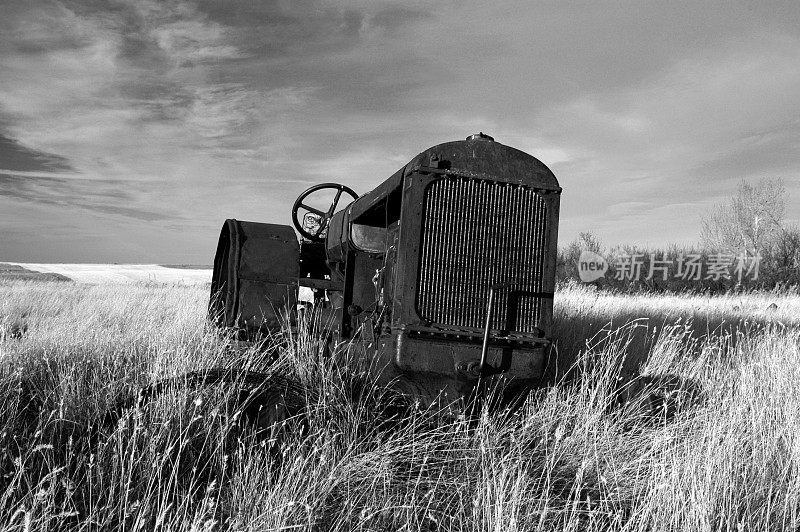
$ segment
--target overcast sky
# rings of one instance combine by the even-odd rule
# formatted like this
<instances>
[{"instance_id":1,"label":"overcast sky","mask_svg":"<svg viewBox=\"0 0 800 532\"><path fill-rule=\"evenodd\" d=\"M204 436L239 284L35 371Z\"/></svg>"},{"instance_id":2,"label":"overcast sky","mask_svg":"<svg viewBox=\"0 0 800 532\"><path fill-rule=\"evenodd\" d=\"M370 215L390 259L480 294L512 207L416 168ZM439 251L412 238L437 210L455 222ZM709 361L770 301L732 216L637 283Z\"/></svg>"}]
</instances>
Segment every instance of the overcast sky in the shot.
<instances>
[{"instance_id":1,"label":"overcast sky","mask_svg":"<svg viewBox=\"0 0 800 532\"><path fill-rule=\"evenodd\" d=\"M514 2L458 1L420 2L346 1L76 1L0 0L0 261L210 263L224 218L289 224L292 199L311 184L336 180L365 193L429 146L483 131L548 163L562 184L561 244L569 242L579 231L594 230L605 244L625 242L654 245L698 240L701 215L733 191L738 180L783 177L790 195L787 214L797 221L800 213L800 2Z\"/></svg>"}]
</instances>

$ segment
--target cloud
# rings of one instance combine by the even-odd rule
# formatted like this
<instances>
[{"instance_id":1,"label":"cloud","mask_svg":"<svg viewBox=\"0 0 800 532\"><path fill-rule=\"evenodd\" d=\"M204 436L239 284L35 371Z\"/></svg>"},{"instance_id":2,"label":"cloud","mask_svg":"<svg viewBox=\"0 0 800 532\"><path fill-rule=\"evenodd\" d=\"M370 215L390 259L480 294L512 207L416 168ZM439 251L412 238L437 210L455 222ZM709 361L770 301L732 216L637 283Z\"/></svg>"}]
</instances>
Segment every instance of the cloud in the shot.
<instances>
[{"instance_id":1,"label":"cloud","mask_svg":"<svg viewBox=\"0 0 800 532\"><path fill-rule=\"evenodd\" d=\"M110 214L148 221L172 220L172 216L139 208L126 207L135 196L128 191L124 190L119 182L91 180L73 177L63 177L50 174L38 174L34 172L16 173L0 172L0 196L13 199L61 207L67 206L78 207L99 213Z\"/></svg>"},{"instance_id":2,"label":"cloud","mask_svg":"<svg viewBox=\"0 0 800 532\"><path fill-rule=\"evenodd\" d=\"M52 171L69 171L73 170L67 159L61 156L32 149L22 145L18 141L0 134L0 170L15 171L39 171L43 172Z\"/></svg>"}]
</instances>

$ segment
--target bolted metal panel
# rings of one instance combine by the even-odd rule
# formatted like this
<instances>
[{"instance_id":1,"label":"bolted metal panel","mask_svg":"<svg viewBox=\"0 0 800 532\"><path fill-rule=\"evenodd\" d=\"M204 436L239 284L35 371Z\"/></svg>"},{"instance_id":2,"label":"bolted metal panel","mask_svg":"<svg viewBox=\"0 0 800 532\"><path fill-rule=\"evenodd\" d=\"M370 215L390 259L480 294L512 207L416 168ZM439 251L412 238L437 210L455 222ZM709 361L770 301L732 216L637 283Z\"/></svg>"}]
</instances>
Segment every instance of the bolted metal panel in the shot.
<instances>
[{"instance_id":1,"label":"bolted metal panel","mask_svg":"<svg viewBox=\"0 0 800 532\"><path fill-rule=\"evenodd\" d=\"M418 313L422 319L437 324L463 327L484 328L490 286L499 286L490 325L492 329L535 333L542 310L542 297L553 297L543 293L546 255L548 250L546 202L539 193L525 185L456 177L449 177L432 182L425 192L422 225L422 239L416 303Z\"/></svg>"}]
</instances>

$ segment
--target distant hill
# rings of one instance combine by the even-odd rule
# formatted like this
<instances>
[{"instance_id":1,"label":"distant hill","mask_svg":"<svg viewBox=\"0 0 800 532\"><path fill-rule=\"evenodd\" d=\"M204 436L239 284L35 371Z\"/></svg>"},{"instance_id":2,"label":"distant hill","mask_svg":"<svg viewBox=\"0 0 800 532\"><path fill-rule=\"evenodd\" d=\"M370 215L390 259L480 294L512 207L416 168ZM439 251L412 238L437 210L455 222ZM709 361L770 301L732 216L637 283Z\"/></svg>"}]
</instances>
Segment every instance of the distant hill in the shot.
<instances>
[{"instance_id":1,"label":"distant hill","mask_svg":"<svg viewBox=\"0 0 800 532\"><path fill-rule=\"evenodd\" d=\"M72 281L69 277L56 273L45 273L27 269L21 266L12 264L0 263L0 281L20 280L39 281Z\"/></svg>"},{"instance_id":2,"label":"distant hill","mask_svg":"<svg viewBox=\"0 0 800 532\"><path fill-rule=\"evenodd\" d=\"M172 264L162 264L161 267L177 269L209 269L209 270L213 269L213 265L192 265L180 264L176 265Z\"/></svg>"}]
</instances>

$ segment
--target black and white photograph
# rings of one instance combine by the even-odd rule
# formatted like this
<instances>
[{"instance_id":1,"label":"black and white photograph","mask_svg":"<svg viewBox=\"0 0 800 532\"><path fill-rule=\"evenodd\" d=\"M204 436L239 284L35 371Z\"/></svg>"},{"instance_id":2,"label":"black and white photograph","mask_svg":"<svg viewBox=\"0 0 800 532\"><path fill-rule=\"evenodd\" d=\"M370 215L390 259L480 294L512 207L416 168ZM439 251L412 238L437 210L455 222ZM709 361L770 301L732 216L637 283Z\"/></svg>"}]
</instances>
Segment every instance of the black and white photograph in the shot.
<instances>
[{"instance_id":1,"label":"black and white photograph","mask_svg":"<svg viewBox=\"0 0 800 532\"><path fill-rule=\"evenodd\" d=\"M478 531L762 532L800 530L800 4L795 0L612 1L338 0L0 0L0 530L9 532Z\"/></svg>"}]
</instances>

